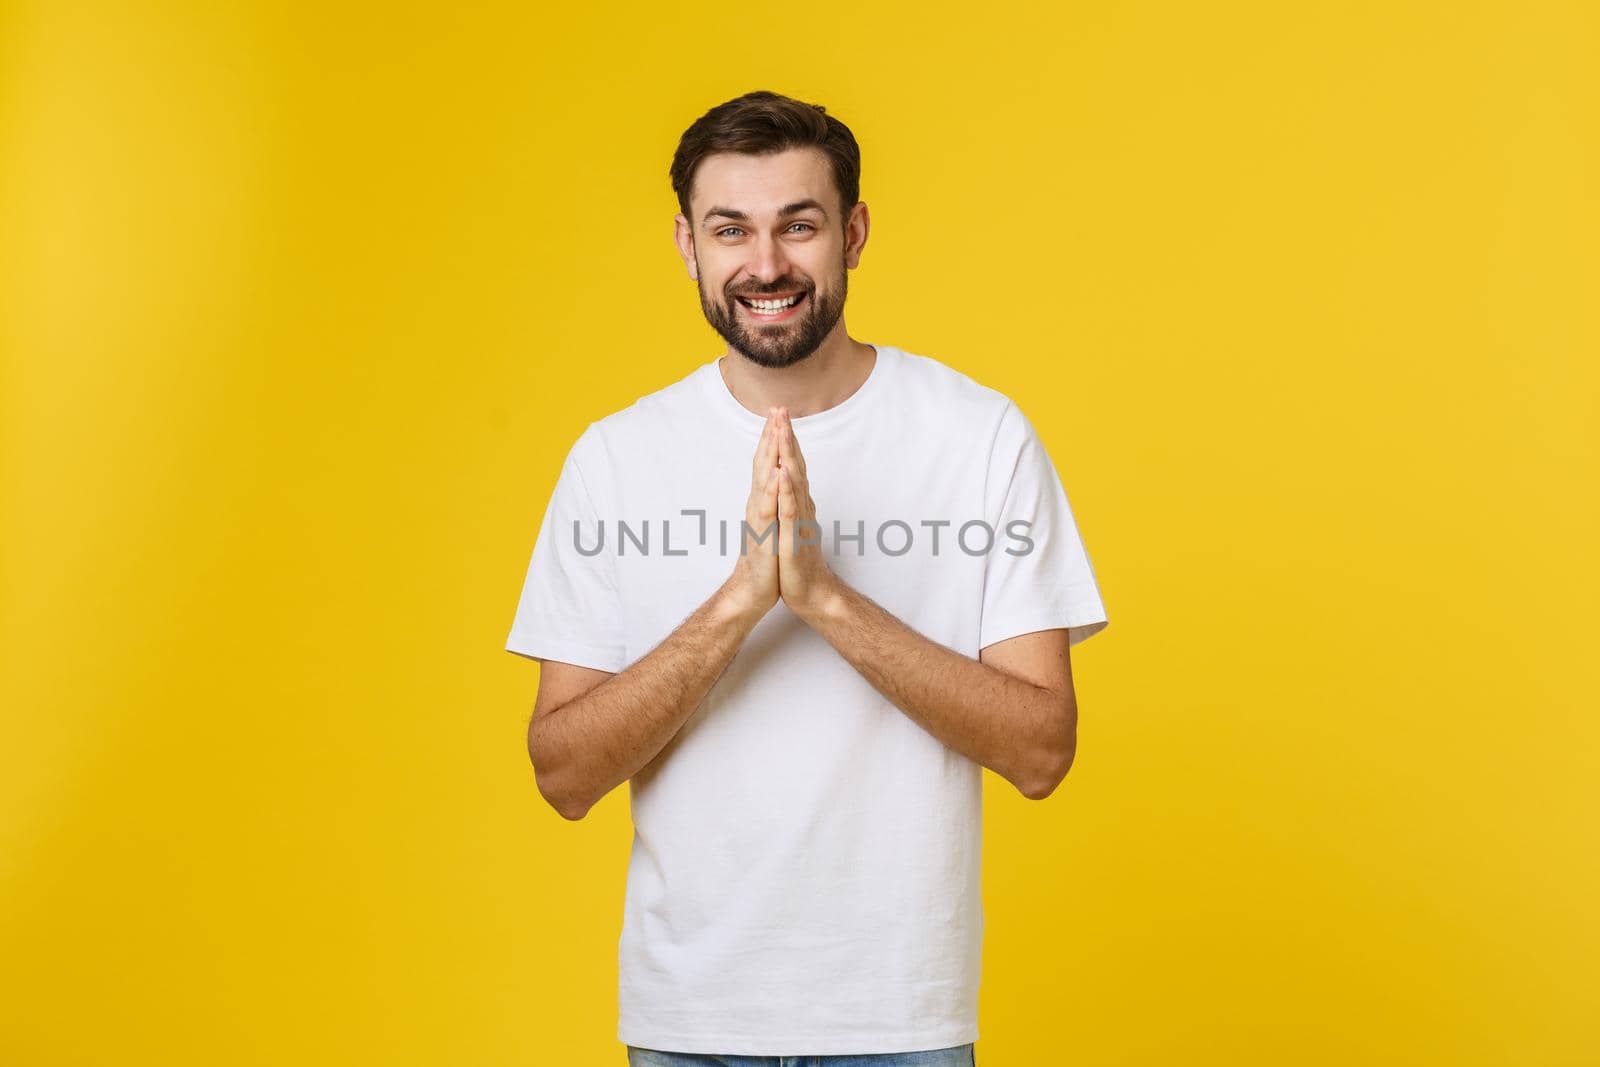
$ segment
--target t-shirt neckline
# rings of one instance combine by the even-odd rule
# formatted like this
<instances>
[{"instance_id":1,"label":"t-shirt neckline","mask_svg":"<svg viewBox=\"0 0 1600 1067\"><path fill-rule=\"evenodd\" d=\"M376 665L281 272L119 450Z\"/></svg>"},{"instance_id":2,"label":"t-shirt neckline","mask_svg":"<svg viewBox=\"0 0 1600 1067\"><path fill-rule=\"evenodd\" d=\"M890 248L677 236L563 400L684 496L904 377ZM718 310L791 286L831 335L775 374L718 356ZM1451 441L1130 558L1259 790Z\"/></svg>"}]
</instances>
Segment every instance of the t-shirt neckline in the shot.
<instances>
[{"instance_id":1,"label":"t-shirt neckline","mask_svg":"<svg viewBox=\"0 0 1600 1067\"><path fill-rule=\"evenodd\" d=\"M881 392L899 352L891 346L873 344L876 355L870 375L852 394L839 403L822 411L792 418L792 422L799 433L813 437L820 431L829 432L850 419L859 411L869 406L874 396ZM717 356L702 366L701 373L713 403L729 419L759 436L766 418L749 410L732 394L723 378L719 364L723 356Z\"/></svg>"}]
</instances>

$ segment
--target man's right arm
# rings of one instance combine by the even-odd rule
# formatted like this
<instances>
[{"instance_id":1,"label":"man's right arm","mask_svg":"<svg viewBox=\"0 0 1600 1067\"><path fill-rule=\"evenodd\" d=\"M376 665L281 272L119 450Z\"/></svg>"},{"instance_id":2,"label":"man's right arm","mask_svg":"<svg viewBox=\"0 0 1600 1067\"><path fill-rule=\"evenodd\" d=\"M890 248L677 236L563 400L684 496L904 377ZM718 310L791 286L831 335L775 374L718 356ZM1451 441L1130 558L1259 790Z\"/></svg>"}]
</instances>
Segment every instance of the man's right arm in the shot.
<instances>
[{"instance_id":1,"label":"man's right arm","mask_svg":"<svg viewBox=\"0 0 1600 1067\"><path fill-rule=\"evenodd\" d=\"M599 799L646 767L676 734L726 668L766 609L752 607L731 578L653 649L617 674L604 675L597 685L580 677L600 673L542 660L540 687L528 733L528 749L541 795L567 820L581 819ZM592 685L574 697L569 690Z\"/></svg>"},{"instance_id":2,"label":"man's right arm","mask_svg":"<svg viewBox=\"0 0 1600 1067\"><path fill-rule=\"evenodd\" d=\"M777 549L778 468L777 419L787 410L771 407L752 461L751 487L744 519L749 532L760 531L752 551L742 527L740 553L730 576L718 590L653 649L615 675L565 664L550 671L555 662L545 658L527 741L539 791L565 819L581 819L600 798L647 766L678 732L732 660L748 634L780 597Z\"/></svg>"}]
</instances>

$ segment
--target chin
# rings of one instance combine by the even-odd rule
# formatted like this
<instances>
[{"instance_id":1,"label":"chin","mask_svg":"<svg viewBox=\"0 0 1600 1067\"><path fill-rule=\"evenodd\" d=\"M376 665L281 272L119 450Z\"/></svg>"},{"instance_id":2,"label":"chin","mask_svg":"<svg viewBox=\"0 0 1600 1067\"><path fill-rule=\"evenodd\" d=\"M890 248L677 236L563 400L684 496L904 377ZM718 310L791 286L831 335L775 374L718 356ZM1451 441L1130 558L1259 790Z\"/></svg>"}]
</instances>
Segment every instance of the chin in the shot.
<instances>
[{"instance_id":1,"label":"chin","mask_svg":"<svg viewBox=\"0 0 1600 1067\"><path fill-rule=\"evenodd\" d=\"M782 369L800 363L815 354L815 348L796 353L785 352L781 353L772 353L758 349L754 350L741 344L735 346L740 353L753 362L769 369Z\"/></svg>"}]
</instances>

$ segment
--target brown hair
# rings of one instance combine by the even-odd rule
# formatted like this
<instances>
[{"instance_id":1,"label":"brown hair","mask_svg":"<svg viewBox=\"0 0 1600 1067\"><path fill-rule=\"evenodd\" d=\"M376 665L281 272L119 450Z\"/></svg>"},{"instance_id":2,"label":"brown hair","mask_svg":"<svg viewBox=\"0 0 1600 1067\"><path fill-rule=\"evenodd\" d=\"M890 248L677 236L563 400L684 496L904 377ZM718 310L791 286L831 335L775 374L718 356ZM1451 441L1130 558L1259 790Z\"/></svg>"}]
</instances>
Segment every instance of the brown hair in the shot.
<instances>
[{"instance_id":1,"label":"brown hair","mask_svg":"<svg viewBox=\"0 0 1600 1067\"><path fill-rule=\"evenodd\" d=\"M850 129L836 117L825 115L825 108L765 90L749 92L710 109L690 126L681 137L670 167L671 181L683 215L690 217L689 197L695 171L703 158L716 153L774 154L794 147L814 147L828 156L845 215L859 200L860 150Z\"/></svg>"}]
</instances>

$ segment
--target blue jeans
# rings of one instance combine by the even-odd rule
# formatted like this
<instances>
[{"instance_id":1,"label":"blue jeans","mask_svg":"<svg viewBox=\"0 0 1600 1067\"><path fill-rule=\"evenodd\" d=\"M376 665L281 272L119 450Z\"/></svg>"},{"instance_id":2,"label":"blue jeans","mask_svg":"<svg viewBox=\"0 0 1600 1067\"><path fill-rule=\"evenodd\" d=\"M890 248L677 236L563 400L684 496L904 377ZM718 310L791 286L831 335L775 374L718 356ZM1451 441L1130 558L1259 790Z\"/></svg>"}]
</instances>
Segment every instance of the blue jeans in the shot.
<instances>
[{"instance_id":1,"label":"blue jeans","mask_svg":"<svg viewBox=\"0 0 1600 1067\"><path fill-rule=\"evenodd\" d=\"M661 1051L627 1046L629 1067L976 1067L974 1043L947 1048L899 1053L807 1056L765 1056L719 1055Z\"/></svg>"}]
</instances>

